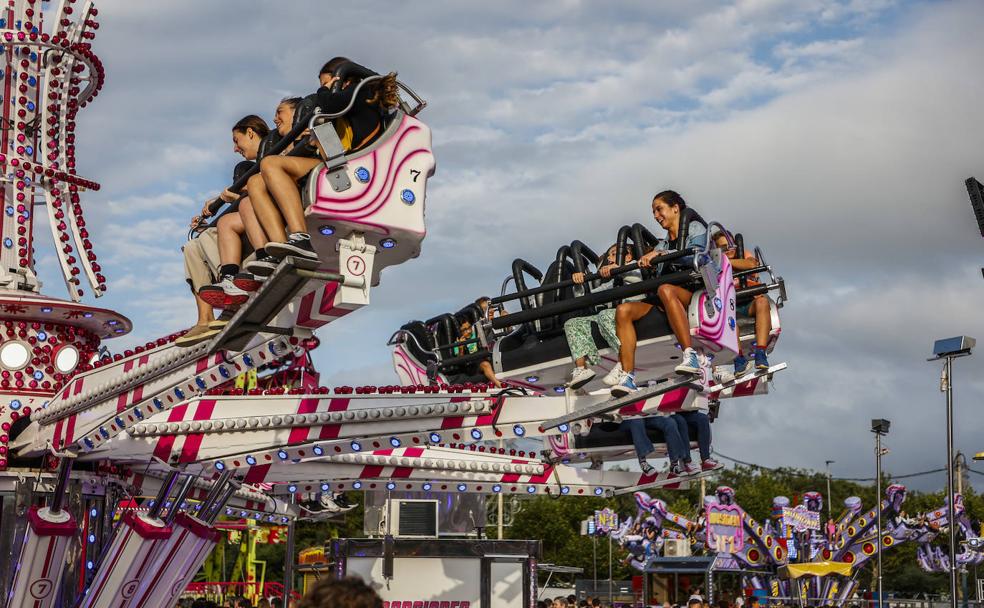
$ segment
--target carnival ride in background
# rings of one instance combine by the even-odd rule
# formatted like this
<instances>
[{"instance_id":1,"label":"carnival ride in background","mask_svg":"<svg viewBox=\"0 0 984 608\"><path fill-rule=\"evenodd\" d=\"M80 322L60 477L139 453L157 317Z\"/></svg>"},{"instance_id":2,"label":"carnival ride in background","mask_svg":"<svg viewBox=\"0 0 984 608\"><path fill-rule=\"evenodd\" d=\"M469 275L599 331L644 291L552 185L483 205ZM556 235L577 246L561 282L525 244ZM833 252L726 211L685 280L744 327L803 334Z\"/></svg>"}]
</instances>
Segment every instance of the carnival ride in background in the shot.
<instances>
[{"instance_id":1,"label":"carnival ride in background","mask_svg":"<svg viewBox=\"0 0 984 608\"><path fill-rule=\"evenodd\" d=\"M903 543L918 543L916 554L919 566L929 572L947 572L949 563L947 553L931 543L940 535L950 532L946 505L930 512L909 516L902 510L907 488L894 483L888 487L879 505L865 511L860 498L853 496L844 500L844 512L835 520L822 522L823 496L817 492L804 493L800 504L792 506L788 497L774 497L770 518L762 524L738 506L735 490L723 485L704 499L704 509L695 520L669 511L665 502L642 492L635 492L637 514L624 519L620 527L609 534L628 552L626 562L644 572L670 552L666 549L672 545L674 555L686 554L727 555L738 561L743 578L743 587L762 590L774 598L809 598L812 604L840 606L853 596L863 564L876 555L878 541L885 550ZM961 565L976 565L984 562L984 541L966 513L962 497L957 493L954 502L960 548L956 558ZM878 508L883 521L880 541L877 526Z\"/></svg>"},{"instance_id":2,"label":"carnival ride in background","mask_svg":"<svg viewBox=\"0 0 984 608\"><path fill-rule=\"evenodd\" d=\"M442 323L399 333L393 340L402 386L324 388L301 379L316 330L366 305L383 269L417 257L424 237L424 189L435 168L429 128L416 117L426 104L402 83L405 100L386 117L382 135L370 147L346 155L331 121L339 116L320 113L309 95L290 133L268 153L276 154L308 128L324 152L324 162L311 173L306 191L308 225L321 260L316 266L287 257L213 340L182 349L174 344L175 334L109 356L100 341L130 333L133 324L121 314L82 303L84 280L98 297L107 289L83 219L80 195L99 186L76 173L76 114L98 94L106 74L90 45L98 29L97 10L90 1L62 0L53 7L36 0L12 0L0 12L0 34L5 55L2 148L4 206L0 274L2 316L0 392L0 552L11 556L0 570L1 604L8 606L171 607L217 542L216 519L226 517L278 522L325 515L310 506L327 492L365 489L598 496L650 487L681 487L694 478L570 466L578 460L617 460L631 450L623 434L605 428L613 419L645 416L767 391L767 379L785 364L722 383L714 380L711 364L726 365L749 332L735 317L736 301L783 288L781 279L736 292L729 261L713 248L675 254L696 254L693 268L603 293L574 293L567 278L568 262L579 268L597 258L578 242L568 249L578 257L556 263L563 271L530 290L516 273L516 291L497 300L519 299L523 310L475 325L500 377L515 384L506 390L446 382L457 361L442 353L454 339L439 333ZM654 316L641 332L640 368L652 385L625 400L560 390L557 318L652 289L665 282L700 284L691 311L694 340L705 349L702 374L677 380L670 371L677 351L665 323ZM35 271L34 210L44 208L70 300L44 296ZM542 439L543 451L492 447L489 440ZM232 385L238 377L258 370L270 372L257 389L242 391ZM632 226L623 235L636 247L656 239L641 226ZM343 67L364 86L380 78L351 63ZM774 301L772 349L781 326ZM539 278L539 270L523 262L521 271Z\"/></svg>"}]
</instances>

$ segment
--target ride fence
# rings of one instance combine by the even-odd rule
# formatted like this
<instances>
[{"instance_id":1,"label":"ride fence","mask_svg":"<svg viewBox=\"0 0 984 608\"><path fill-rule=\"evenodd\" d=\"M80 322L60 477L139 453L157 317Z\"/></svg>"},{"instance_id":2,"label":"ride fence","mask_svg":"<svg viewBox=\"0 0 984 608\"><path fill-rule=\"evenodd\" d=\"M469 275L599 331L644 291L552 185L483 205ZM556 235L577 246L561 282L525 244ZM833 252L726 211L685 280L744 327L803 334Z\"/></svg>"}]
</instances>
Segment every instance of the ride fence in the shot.
<instances>
[{"instance_id":1,"label":"ride fence","mask_svg":"<svg viewBox=\"0 0 984 608\"><path fill-rule=\"evenodd\" d=\"M192 582L187 587L180 597L197 599L202 598L219 602L223 601L228 598L243 597L256 601L260 598L275 599L281 599L285 596L283 584L279 582L254 583L238 582ZM301 596L299 592L291 591L291 597L298 600Z\"/></svg>"}]
</instances>

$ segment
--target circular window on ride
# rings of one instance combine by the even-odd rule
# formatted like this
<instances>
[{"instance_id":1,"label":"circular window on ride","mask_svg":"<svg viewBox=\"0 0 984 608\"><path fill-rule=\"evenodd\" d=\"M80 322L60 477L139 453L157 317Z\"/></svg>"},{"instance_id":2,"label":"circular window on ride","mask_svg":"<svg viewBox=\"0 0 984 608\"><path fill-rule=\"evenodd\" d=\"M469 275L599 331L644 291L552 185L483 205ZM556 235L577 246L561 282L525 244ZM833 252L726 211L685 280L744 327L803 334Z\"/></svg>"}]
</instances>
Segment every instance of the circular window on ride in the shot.
<instances>
[{"instance_id":1,"label":"circular window on ride","mask_svg":"<svg viewBox=\"0 0 984 608\"><path fill-rule=\"evenodd\" d=\"M79 362L80 356L78 349L74 346L70 345L63 345L56 353L54 359L54 366L59 373L65 374L70 372L75 369Z\"/></svg>"},{"instance_id":2,"label":"circular window on ride","mask_svg":"<svg viewBox=\"0 0 984 608\"><path fill-rule=\"evenodd\" d=\"M6 370L19 370L24 368L30 360L31 351L28 345L19 341L11 341L0 346L0 362Z\"/></svg>"}]
</instances>

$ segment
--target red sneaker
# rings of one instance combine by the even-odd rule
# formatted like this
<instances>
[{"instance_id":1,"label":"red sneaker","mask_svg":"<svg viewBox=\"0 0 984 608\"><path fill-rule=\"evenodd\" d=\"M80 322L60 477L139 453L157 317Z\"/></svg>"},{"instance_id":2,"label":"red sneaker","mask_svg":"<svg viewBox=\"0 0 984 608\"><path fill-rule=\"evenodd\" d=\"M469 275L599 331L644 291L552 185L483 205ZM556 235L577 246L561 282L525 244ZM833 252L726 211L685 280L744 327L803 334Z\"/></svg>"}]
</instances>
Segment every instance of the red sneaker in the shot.
<instances>
[{"instance_id":1,"label":"red sneaker","mask_svg":"<svg viewBox=\"0 0 984 608\"><path fill-rule=\"evenodd\" d=\"M701 464L701 470L706 471L714 470L721 467L720 463L710 458L706 460L703 460Z\"/></svg>"}]
</instances>

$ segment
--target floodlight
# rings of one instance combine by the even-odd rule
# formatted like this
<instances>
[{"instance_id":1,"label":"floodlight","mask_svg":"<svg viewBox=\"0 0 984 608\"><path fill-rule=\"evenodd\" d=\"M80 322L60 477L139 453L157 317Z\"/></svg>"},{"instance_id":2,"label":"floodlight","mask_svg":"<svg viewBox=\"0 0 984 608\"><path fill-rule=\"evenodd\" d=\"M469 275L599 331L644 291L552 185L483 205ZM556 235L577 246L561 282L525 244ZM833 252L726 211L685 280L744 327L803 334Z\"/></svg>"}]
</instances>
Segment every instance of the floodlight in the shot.
<instances>
[{"instance_id":1,"label":"floodlight","mask_svg":"<svg viewBox=\"0 0 984 608\"><path fill-rule=\"evenodd\" d=\"M875 433L879 435L887 435L891 424L889 420L883 419L872 419L871 424L871 432Z\"/></svg>"}]
</instances>

